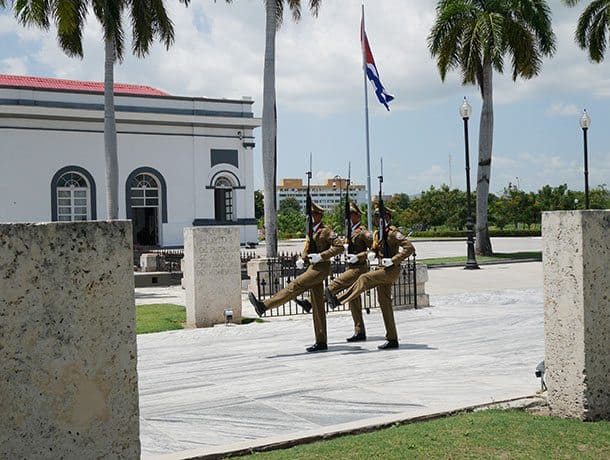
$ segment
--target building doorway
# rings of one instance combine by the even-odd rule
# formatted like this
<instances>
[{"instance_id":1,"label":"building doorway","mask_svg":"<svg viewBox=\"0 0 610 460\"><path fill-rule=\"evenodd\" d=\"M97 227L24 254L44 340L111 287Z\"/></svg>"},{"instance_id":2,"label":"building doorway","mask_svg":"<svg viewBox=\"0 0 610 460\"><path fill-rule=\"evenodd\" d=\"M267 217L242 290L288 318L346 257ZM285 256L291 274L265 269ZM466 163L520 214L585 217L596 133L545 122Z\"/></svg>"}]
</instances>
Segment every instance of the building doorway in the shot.
<instances>
[{"instance_id":1,"label":"building doorway","mask_svg":"<svg viewBox=\"0 0 610 460\"><path fill-rule=\"evenodd\" d=\"M155 208L148 207L150 208L137 208L133 209L132 220L134 239L134 244L146 246L157 246L159 241L158 234L158 210Z\"/></svg>"},{"instance_id":2,"label":"building doorway","mask_svg":"<svg viewBox=\"0 0 610 460\"><path fill-rule=\"evenodd\" d=\"M141 173L134 177L130 186L130 202L134 244L145 246L158 246L160 242L160 201L160 193L159 182L153 175L146 173Z\"/></svg>"},{"instance_id":3,"label":"building doorway","mask_svg":"<svg viewBox=\"0 0 610 460\"><path fill-rule=\"evenodd\" d=\"M233 221L234 219L233 204L233 185L230 180L224 177L220 177L215 181L214 188L215 220L220 222Z\"/></svg>"}]
</instances>

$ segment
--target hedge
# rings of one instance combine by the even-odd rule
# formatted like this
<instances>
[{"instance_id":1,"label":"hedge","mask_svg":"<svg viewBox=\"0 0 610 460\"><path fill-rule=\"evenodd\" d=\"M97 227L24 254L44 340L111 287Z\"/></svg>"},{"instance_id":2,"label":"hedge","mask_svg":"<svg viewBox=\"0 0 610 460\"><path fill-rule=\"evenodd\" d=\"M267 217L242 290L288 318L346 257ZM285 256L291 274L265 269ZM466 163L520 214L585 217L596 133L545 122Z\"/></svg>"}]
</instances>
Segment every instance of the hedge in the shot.
<instances>
[{"instance_id":1,"label":"hedge","mask_svg":"<svg viewBox=\"0 0 610 460\"><path fill-rule=\"evenodd\" d=\"M435 231L429 230L427 231L416 231L411 234L411 237L415 238L419 237L432 238L447 237L466 238L468 233L464 230L443 230ZM491 237L522 237L541 236L541 232L539 229L535 230L521 229L506 230L492 229L489 232Z\"/></svg>"}]
</instances>

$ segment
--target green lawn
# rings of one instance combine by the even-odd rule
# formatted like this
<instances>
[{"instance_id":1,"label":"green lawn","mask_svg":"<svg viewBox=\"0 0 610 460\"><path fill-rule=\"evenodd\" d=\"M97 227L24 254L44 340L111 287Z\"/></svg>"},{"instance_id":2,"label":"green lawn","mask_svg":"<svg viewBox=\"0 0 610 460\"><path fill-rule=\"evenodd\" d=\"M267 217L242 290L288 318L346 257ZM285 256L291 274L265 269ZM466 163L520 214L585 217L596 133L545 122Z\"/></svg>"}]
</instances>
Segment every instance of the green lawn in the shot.
<instances>
[{"instance_id":1,"label":"green lawn","mask_svg":"<svg viewBox=\"0 0 610 460\"><path fill-rule=\"evenodd\" d=\"M149 305L142 305L136 306L136 328L137 334L160 332L171 330L183 329L186 318L186 311L184 306L169 304L153 304ZM257 318L249 318L243 317L240 324L248 324L252 322L264 322L264 320Z\"/></svg>"},{"instance_id":2,"label":"green lawn","mask_svg":"<svg viewBox=\"0 0 610 460\"><path fill-rule=\"evenodd\" d=\"M186 311L185 307L171 304L153 304L149 305L142 305L136 306L136 328L137 334L142 334L146 333L159 332L170 330L182 329L186 319Z\"/></svg>"},{"instance_id":3,"label":"green lawn","mask_svg":"<svg viewBox=\"0 0 610 460\"><path fill-rule=\"evenodd\" d=\"M541 251L524 251L526 252L502 253L496 253L492 256L476 256L477 262L500 262L508 260L516 260L531 259L542 260L542 255ZM417 259L417 263L431 265L441 265L466 264L467 256L457 256L455 257L437 258Z\"/></svg>"},{"instance_id":4,"label":"green lawn","mask_svg":"<svg viewBox=\"0 0 610 460\"><path fill-rule=\"evenodd\" d=\"M480 459L610 459L610 422L584 422L530 414L524 411L512 410L487 410L429 421L402 425L366 434L347 436L288 449L250 455L245 458L268 459L347 459L353 460L392 459Z\"/></svg>"}]
</instances>

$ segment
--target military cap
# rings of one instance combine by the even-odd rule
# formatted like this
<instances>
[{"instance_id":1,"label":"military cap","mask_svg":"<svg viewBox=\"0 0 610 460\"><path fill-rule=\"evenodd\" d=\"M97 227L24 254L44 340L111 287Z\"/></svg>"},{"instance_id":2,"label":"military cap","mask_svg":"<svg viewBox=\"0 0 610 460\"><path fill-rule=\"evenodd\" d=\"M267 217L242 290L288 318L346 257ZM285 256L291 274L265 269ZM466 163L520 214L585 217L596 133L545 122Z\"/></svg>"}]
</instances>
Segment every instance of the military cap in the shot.
<instances>
[{"instance_id":1,"label":"military cap","mask_svg":"<svg viewBox=\"0 0 610 460\"><path fill-rule=\"evenodd\" d=\"M311 212L314 213L318 213L322 214L324 213L324 209L312 201L311 206Z\"/></svg>"},{"instance_id":2,"label":"military cap","mask_svg":"<svg viewBox=\"0 0 610 460\"><path fill-rule=\"evenodd\" d=\"M362 212L356 203L352 202L350 202L350 204L349 209L350 213L354 213L358 215L362 215Z\"/></svg>"},{"instance_id":3,"label":"military cap","mask_svg":"<svg viewBox=\"0 0 610 460\"><path fill-rule=\"evenodd\" d=\"M396 213L395 212L394 210L386 206L384 206L385 214L391 216ZM379 209L377 205L374 209L374 214L375 216L379 216Z\"/></svg>"}]
</instances>

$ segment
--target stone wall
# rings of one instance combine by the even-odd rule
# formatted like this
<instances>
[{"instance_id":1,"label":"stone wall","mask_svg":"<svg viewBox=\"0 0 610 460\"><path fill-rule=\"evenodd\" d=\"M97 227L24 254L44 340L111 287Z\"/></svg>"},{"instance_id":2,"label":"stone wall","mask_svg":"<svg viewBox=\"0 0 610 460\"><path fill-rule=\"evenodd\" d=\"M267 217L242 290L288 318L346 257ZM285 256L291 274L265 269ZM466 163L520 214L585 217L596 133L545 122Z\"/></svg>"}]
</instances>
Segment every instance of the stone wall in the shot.
<instances>
[{"instance_id":1,"label":"stone wall","mask_svg":"<svg viewBox=\"0 0 610 460\"><path fill-rule=\"evenodd\" d=\"M138 458L140 453L138 396L136 362L135 304L134 300L131 221L34 224L0 224L0 432L0 458Z\"/></svg>"},{"instance_id":2,"label":"stone wall","mask_svg":"<svg viewBox=\"0 0 610 460\"><path fill-rule=\"evenodd\" d=\"M602 211L578 211L544 212L542 220L544 296L545 350L546 379L549 405L554 415L592 420L603 418L610 419L610 210Z\"/></svg>"},{"instance_id":3,"label":"stone wall","mask_svg":"<svg viewBox=\"0 0 610 460\"><path fill-rule=\"evenodd\" d=\"M241 320L241 280L240 235L239 228L231 226L212 226L208 227L190 227L184 229L184 248L183 279L186 292L186 303L187 327L208 327L216 324L225 323L225 310L232 310L232 321L239 324Z\"/></svg>"}]
</instances>

